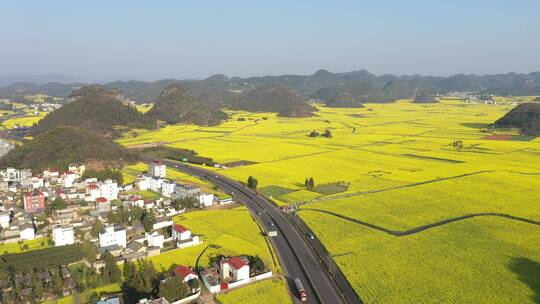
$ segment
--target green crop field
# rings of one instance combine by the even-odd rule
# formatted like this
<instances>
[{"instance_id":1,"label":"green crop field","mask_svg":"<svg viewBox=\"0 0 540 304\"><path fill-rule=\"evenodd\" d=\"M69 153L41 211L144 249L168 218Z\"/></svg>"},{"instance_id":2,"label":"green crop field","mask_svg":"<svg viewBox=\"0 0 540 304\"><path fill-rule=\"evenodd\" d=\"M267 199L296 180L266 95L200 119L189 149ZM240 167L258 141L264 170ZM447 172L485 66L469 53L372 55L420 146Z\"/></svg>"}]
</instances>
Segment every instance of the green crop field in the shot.
<instances>
[{"instance_id":1,"label":"green crop field","mask_svg":"<svg viewBox=\"0 0 540 304\"><path fill-rule=\"evenodd\" d=\"M327 248L365 303L441 303L516 303L539 302L540 226L526 220L540 222L540 139L520 138L516 141L517 130L489 130L489 125L513 108L512 103L521 101L514 98L500 98L497 105L479 104L465 104L458 101L445 100L437 104L415 104L405 101L389 104L366 104L366 108L348 109L319 107L317 116L299 119L278 117L274 114L264 113L229 112L231 119L217 127L201 127L190 125L173 125L154 131L145 131L119 139L120 143L127 146L162 141L168 146L195 150L201 155L223 164L244 162L248 165L213 170L242 181L254 175L262 192L278 204L301 203L299 215L310 227ZM307 136L312 131L323 132L331 130L332 138ZM304 188L304 180L312 176L316 187L311 192ZM499 140L498 134L509 134L512 140ZM460 218L468 215L479 215L472 218Z\"/></svg>"},{"instance_id":2,"label":"green crop field","mask_svg":"<svg viewBox=\"0 0 540 304\"><path fill-rule=\"evenodd\" d=\"M217 296L218 301L223 304L234 304L238 303L251 304L260 304L258 303L272 304L291 303L290 298L285 289L285 282L280 279L274 279L270 280L267 280L256 283L237 289L232 290L226 293Z\"/></svg>"}]
</instances>

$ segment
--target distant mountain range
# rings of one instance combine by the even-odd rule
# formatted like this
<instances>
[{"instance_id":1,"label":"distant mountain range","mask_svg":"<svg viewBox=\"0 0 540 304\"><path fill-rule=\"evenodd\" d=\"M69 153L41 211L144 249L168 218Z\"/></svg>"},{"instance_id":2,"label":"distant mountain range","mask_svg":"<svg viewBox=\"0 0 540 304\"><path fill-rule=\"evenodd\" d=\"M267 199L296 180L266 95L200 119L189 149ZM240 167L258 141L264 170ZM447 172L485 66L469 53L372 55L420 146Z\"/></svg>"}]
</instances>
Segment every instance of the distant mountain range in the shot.
<instances>
[{"instance_id":1,"label":"distant mountain range","mask_svg":"<svg viewBox=\"0 0 540 304\"><path fill-rule=\"evenodd\" d=\"M512 73L492 75L471 75L459 74L447 77L412 75L399 76L387 74L383 75L375 75L365 70L342 73L333 73L326 70L320 70L311 75L289 75L242 78L236 77L230 78L221 74L215 75L203 80L186 80L166 79L153 82L148 82L136 80L111 82L104 84L105 87L118 89L126 96L138 102L154 102L166 87L172 84L181 83L190 89L194 96L200 97L203 102L208 101L214 104L219 104L223 96L230 99L231 95L244 93L258 87L273 85L279 85L286 86L296 91L305 98L312 98L319 99L325 102L339 104L352 104L368 102L389 102L401 98L415 98L420 95L427 95L444 94L455 91L470 91L487 94L506 95L540 95L540 72L525 74ZM19 98L27 94L42 93L53 96L64 97L69 95L73 88L80 87L82 83L71 83L67 84L55 83L38 84L25 82L13 84L0 89L0 97L9 98Z\"/></svg>"}]
</instances>

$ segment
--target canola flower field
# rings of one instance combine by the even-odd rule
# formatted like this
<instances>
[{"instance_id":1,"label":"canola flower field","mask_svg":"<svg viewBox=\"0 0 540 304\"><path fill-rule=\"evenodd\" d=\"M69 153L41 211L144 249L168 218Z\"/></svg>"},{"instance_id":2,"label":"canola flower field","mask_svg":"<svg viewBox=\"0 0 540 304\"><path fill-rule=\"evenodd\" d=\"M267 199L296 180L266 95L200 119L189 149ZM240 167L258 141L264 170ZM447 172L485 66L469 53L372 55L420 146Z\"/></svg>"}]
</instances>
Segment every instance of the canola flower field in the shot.
<instances>
[{"instance_id":1,"label":"canola flower field","mask_svg":"<svg viewBox=\"0 0 540 304\"><path fill-rule=\"evenodd\" d=\"M158 270L166 270L174 263L178 265L208 267L212 258L222 255L230 256L247 254L260 257L268 268L274 271L279 271L279 265L271 248L267 243L258 226L245 207L239 207L230 209L195 211L173 217L174 222L185 226L195 234L199 235L203 243L198 245L181 249L174 249L150 258Z\"/></svg>"},{"instance_id":2,"label":"canola flower field","mask_svg":"<svg viewBox=\"0 0 540 304\"><path fill-rule=\"evenodd\" d=\"M248 161L248 165L216 170L225 175L243 181L252 176L258 179L260 190L278 204L300 204L299 216L306 222L332 255L363 301L367 303L528 303L538 301L540 276L540 225L534 224L540 220L540 140L520 137L515 140L493 140L486 137L495 134L518 134L516 130L490 130L489 125L513 108L513 104L500 99L497 105L463 103L459 101L445 100L436 104L416 104L405 101L388 104L368 104L358 109L342 109L321 107L313 118L284 118L268 113L229 112L231 119L218 126L171 125L155 131L145 131L119 139L120 143L127 146L161 141L172 147L191 149L222 164ZM323 194L305 189L304 179L313 177L317 185L348 184L345 188L335 187L336 192ZM422 229L432 224L473 214L480 215ZM332 138L307 136L313 131L321 132L331 130ZM494 213L522 218L533 222L527 222L486 214Z\"/></svg>"},{"instance_id":3,"label":"canola flower field","mask_svg":"<svg viewBox=\"0 0 540 304\"><path fill-rule=\"evenodd\" d=\"M290 298L285 289L285 282L280 279L269 279L242 287L238 289L234 289L223 294L217 296L218 301L223 304L234 304L238 303L251 304L258 304L262 303L269 304L282 304L291 303Z\"/></svg>"}]
</instances>

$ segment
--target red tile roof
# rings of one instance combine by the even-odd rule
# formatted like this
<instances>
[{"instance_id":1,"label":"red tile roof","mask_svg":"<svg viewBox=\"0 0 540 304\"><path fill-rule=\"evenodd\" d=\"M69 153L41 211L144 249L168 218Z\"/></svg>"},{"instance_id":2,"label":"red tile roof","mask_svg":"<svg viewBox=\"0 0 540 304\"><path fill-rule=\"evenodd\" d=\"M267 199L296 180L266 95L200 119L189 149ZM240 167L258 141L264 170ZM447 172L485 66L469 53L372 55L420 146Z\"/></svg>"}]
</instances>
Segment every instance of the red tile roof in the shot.
<instances>
[{"instance_id":1,"label":"red tile roof","mask_svg":"<svg viewBox=\"0 0 540 304\"><path fill-rule=\"evenodd\" d=\"M248 263L242 259L238 257L231 257L230 259L229 257L228 263L230 263L234 268L239 269L240 269L245 266L248 266Z\"/></svg>"},{"instance_id":2,"label":"red tile roof","mask_svg":"<svg viewBox=\"0 0 540 304\"><path fill-rule=\"evenodd\" d=\"M99 203L106 203L108 200L106 198L102 197L98 197L97 199L96 197L96 202Z\"/></svg>"},{"instance_id":3,"label":"red tile roof","mask_svg":"<svg viewBox=\"0 0 540 304\"><path fill-rule=\"evenodd\" d=\"M97 189L98 187L98 185L96 184L89 184L88 187L90 189Z\"/></svg>"},{"instance_id":4,"label":"red tile roof","mask_svg":"<svg viewBox=\"0 0 540 304\"><path fill-rule=\"evenodd\" d=\"M196 275L196 273L190 268L186 266L176 266L178 267L174 268L173 272L175 276L179 276L184 278L191 274Z\"/></svg>"},{"instance_id":5,"label":"red tile roof","mask_svg":"<svg viewBox=\"0 0 540 304\"><path fill-rule=\"evenodd\" d=\"M179 224L175 224L174 227L175 231L181 232L185 232L190 230L185 227Z\"/></svg>"}]
</instances>

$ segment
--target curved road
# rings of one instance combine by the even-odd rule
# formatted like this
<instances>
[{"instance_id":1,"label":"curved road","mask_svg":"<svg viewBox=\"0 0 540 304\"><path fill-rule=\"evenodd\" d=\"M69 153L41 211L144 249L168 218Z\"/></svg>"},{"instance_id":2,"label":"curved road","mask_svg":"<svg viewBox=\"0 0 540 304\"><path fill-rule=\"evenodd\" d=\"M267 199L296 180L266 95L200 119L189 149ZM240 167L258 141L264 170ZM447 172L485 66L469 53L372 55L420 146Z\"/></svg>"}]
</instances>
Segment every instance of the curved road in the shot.
<instances>
[{"instance_id":1,"label":"curved road","mask_svg":"<svg viewBox=\"0 0 540 304\"><path fill-rule=\"evenodd\" d=\"M302 281L308 298L308 303L326 303L337 304L345 302L323 268L322 263L308 246L305 239L292 225L285 216L271 203L250 189L246 188L243 184L211 171L161 159L166 165L206 180L233 195L235 199L243 203L258 220L265 230L278 230L278 236L269 238L272 243L284 272L289 278L289 285L292 292L296 297L297 293L292 280L297 277Z\"/></svg>"}]
</instances>

